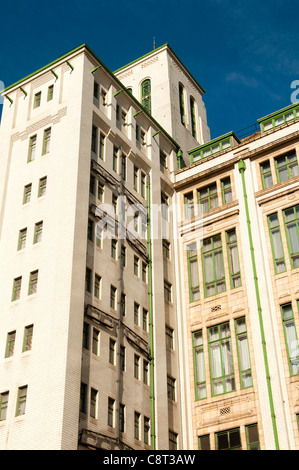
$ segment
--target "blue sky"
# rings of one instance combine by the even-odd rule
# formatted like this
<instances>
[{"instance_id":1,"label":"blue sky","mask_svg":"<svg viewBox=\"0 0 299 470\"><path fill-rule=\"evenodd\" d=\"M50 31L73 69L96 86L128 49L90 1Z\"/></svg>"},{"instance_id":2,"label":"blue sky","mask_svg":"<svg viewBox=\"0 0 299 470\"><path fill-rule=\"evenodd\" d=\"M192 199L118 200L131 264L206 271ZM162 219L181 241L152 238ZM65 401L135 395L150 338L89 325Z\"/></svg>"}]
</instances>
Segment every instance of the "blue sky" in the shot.
<instances>
[{"instance_id":1,"label":"blue sky","mask_svg":"<svg viewBox=\"0 0 299 470\"><path fill-rule=\"evenodd\" d=\"M12 3L4 2L1 7L1 25L0 80L7 86L26 76L84 42L97 54L110 70L115 70L152 50L154 36L157 47L167 42L206 91L204 97L212 139L232 130L236 132L255 123L257 119L291 104L291 83L299 78L299 30L298 26L299 2L268 0L188 0L180 1L176 0L110 1L96 0L48 1L29 0L25 2L18 0Z\"/></svg>"}]
</instances>

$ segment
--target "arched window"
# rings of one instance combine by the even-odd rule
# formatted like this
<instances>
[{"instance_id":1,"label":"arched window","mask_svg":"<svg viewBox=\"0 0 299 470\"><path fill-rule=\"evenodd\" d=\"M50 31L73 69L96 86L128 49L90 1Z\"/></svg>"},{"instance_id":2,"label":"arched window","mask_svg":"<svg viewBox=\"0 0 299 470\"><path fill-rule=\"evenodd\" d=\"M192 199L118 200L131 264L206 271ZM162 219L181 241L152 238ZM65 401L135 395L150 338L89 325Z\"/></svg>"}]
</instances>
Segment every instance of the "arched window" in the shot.
<instances>
[{"instance_id":1,"label":"arched window","mask_svg":"<svg viewBox=\"0 0 299 470\"><path fill-rule=\"evenodd\" d=\"M148 112L151 113L151 83L150 79L145 79L141 84L141 103Z\"/></svg>"},{"instance_id":2,"label":"arched window","mask_svg":"<svg viewBox=\"0 0 299 470\"><path fill-rule=\"evenodd\" d=\"M184 98L184 88L182 84L180 82L179 85L179 98L180 110L181 122L185 127L186 121L185 111Z\"/></svg>"},{"instance_id":3,"label":"arched window","mask_svg":"<svg viewBox=\"0 0 299 470\"><path fill-rule=\"evenodd\" d=\"M191 129L192 135L196 140L196 121L195 106L195 102L193 97L190 97L190 104L191 122Z\"/></svg>"}]
</instances>

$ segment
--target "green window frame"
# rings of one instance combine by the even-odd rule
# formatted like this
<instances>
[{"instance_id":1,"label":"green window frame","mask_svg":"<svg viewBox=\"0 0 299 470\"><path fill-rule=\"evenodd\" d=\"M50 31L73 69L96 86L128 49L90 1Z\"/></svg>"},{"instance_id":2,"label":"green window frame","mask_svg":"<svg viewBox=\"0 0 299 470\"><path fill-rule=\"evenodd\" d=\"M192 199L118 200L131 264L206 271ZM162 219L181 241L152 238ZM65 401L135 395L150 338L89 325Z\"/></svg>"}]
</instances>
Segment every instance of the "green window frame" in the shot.
<instances>
[{"instance_id":1,"label":"green window frame","mask_svg":"<svg viewBox=\"0 0 299 470\"><path fill-rule=\"evenodd\" d=\"M194 201L193 192L191 192L189 193L184 195L184 199L185 219L189 219L195 215L194 208Z\"/></svg>"},{"instance_id":2,"label":"green window frame","mask_svg":"<svg viewBox=\"0 0 299 470\"><path fill-rule=\"evenodd\" d=\"M210 450L210 437L208 433L207 435L199 436L198 439L198 444L199 450Z\"/></svg>"},{"instance_id":3,"label":"green window frame","mask_svg":"<svg viewBox=\"0 0 299 470\"><path fill-rule=\"evenodd\" d=\"M54 91L54 85L50 85L48 88L47 101L51 101L53 99Z\"/></svg>"},{"instance_id":4,"label":"green window frame","mask_svg":"<svg viewBox=\"0 0 299 470\"><path fill-rule=\"evenodd\" d=\"M271 129L275 129L277 127L295 119L299 116L299 109L289 109L291 108L287 109L283 112L278 114L275 114L275 116L258 120L261 126L262 132L265 132ZM296 104L295 107L297 106Z\"/></svg>"},{"instance_id":5,"label":"green window frame","mask_svg":"<svg viewBox=\"0 0 299 470\"><path fill-rule=\"evenodd\" d=\"M286 234L289 253L291 264L292 269L299 267L299 205L297 205L284 210L283 213L285 229Z\"/></svg>"},{"instance_id":6,"label":"green window frame","mask_svg":"<svg viewBox=\"0 0 299 470\"><path fill-rule=\"evenodd\" d=\"M25 249L26 245L27 233L27 228L24 228L19 231L18 243L17 248L18 251Z\"/></svg>"},{"instance_id":7,"label":"green window frame","mask_svg":"<svg viewBox=\"0 0 299 470\"><path fill-rule=\"evenodd\" d=\"M293 311L292 304L288 303L280 306L282 318L285 339L287 351L289 367L290 375L292 376L299 375L299 346L297 333Z\"/></svg>"},{"instance_id":8,"label":"green window frame","mask_svg":"<svg viewBox=\"0 0 299 470\"><path fill-rule=\"evenodd\" d=\"M235 379L233 362L230 327L228 322L213 326L208 328L208 338L209 350L210 368L211 378L212 396L215 396L231 392L235 390Z\"/></svg>"},{"instance_id":9,"label":"green window frame","mask_svg":"<svg viewBox=\"0 0 299 470\"><path fill-rule=\"evenodd\" d=\"M15 278L13 284L12 301L16 301L16 300L20 299L21 287L22 280L22 276Z\"/></svg>"},{"instance_id":10,"label":"green window frame","mask_svg":"<svg viewBox=\"0 0 299 470\"><path fill-rule=\"evenodd\" d=\"M28 295L31 295L36 293L37 292L38 276L38 270L37 270L30 272L29 282Z\"/></svg>"},{"instance_id":11,"label":"green window frame","mask_svg":"<svg viewBox=\"0 0 299 470\"><path fill-rule=\"evenodd\" d=\"M32 189L32 185L31 183L24 186L23 203L24 204L26 204L30 202Z\"/></svg>"},{"instance_id":12,"label":"green window frame","mask_svg":"<svg viewBox=\"0 0 299 470\"><path fill-rule=\"evenodd\" d=\"M202 330L199 330L192 333L193 354L194 368L195 391L195 395L196 401L203 399L207 397L206 380L204 353L203 337Z\"/></svg>"},{"instance_id":13,"label":"green window frame","mask_svg":"<svg viewBox=\"0 0 299 470\"><path fill-rule=\"evenodd\" d=\"M193 97L190 97L190 108L191 126L191 131L192 135L195 139L197 138L196 125L196 112L195 101Z\"/></svg>"},{"instance_id":14,"label":"green window frame","mask_svg":"<svg viewBox=\"0 0 299 470\"><path fill-rule=\"evenodd\" d=\"M38 197L41 197L45 195L46 193L47 180L47 176L40 178L39 182L38 193Z\"/></svg>"},{"instance_id":15,"label":"green window frame","mask_svg":"<svg viewBox=\"0 0 299 470\"><path fill-rule=\"evenodd\" d=\"M259 437L258 426L257 423L245 426L246 437L247 443L247 449L250 450L260 450L260 442Z\"/></svg>"},{"instance_id":16,"label":"green window frame","mask_svg":"<svg viewBox=\"0 0 299 470\"><path fill-rule=\"evenodd\" d=\"M26 405L27 397L27 386L23 386L18 388L17 404L16 409L16 416L20 416L25 414Z\"/></svg>"},{"instance_id":17,"label":"green window frame","mask_svg":"<svg viewBox=\"0 0 299 470\"><path fill-rule=\"evenodd\" d=\"M2 421L6 420L7 414L8 403L9 397L9 393L7 390L6 392L2 392L0 395L0 421Z\"/></svg>"},{"instance_id":18,"label":"green window frame","mask_svg":"<svg viewBox=\"0 0 299 470\"><path fill-rule=\"evenodd\" d=\"M278 157L274 159L275 163L277 178L278 183L286 181L294 177L299 175L299 170L296 152L295 152L290 153L290 154Z\"/></svg>"},{"instance_id":19,"label":"green window frame","mask_svg":"<svg viewBox=\"0 0 299 470\"><path fill-rule=\"evenodd\" d=\"M7 334L7 338L5 354L5 358L9 358L9 357L13 356L14 352L15 343L16 339L16 331L12 331Z\"/></svg>"},{"instance_id":20,"label":"green window frame","mask_svg":"<svg viewBox=\"0 0 299 470\"><path fill-rule=\"evenodd\" d=\"M145 79L141 84L141 103L144 108L149 112L147 113L151 113L151 80L149 79Z\"/></svg>"},{"instance_id":21,"label":"green window frame","mask_svg":"<svg viewBox=\"0 0 299 470\"><path fill-rule=\"evenodd\" d=\"M184 88L182 84L180 82L179 85L179 102L180 112L181 122L185 127L186 123L185 107L184 100Z\"/></svg>"},{"instance_id":22,"label":"green window frame","mask_svg":"<svg viewBox=\"0 0 299 470\"><path fill-rule=\"evenodd\" d=\"M198 190L198 201L200 208L200 212L203 213L207 212L213 209L218 207L218 202L217 187L216 183L214 183L207 186Z\"/></svg>"},{"instance_id":23,"label":"green window frame","mask_svg":"<svg viewBox=\"0 0 299 470\"><path fill-rule=\"evenodd\" d=\"M227 250L229 265L230 281L231 289L233 289L241 286L241 277L239 257L236 230L235 228L230 230L226 231L226 236Z\"/></svg>"},{"instance_id":24,"label":"green window frame","mask_svg":"<svg viewBox=\"0 0 299 470\"><path fill-rule=\"evenodd\" d=\"M279 274L286 271L286 267L284 251L282 242L280 226L279 222L278 213L273 213L267 217L271 246L274 265L275 270L275 274Z\"/></svg>"},{"instance_id":25,"label":"green window frame","mask_svg":"<svg viewBox=\"0 0 299 470\"><path fill-rule=\"evenodd\" d=\"M39 92L34 95L34 100L33 107L34 109L39 107L41 104L41 92Z\"/></svg>"},{"instance_id":26,"label":"green window frame","mask_svg":"<svg viewBox=\"0 0 299 470\"><path fill-rule=\"evenodd\" d=\"M212 237L203 240L202 247L202 255L203 273L204 283L205 297L209 297L213 295L216 295L226 290L223 255L221 233Z\"/></svg>"},{"instance_id":27,"label":"green window frame","mask_svg":"<svg viewBox=\"0 0 299 470\"><path fill-rule=\"evenodd\" d=\"M34 135L30 137L29 142L29 148L27 162L30 162L35 160L36 153L37 135Z\"/></svg>"},{"instance_id":28,"label":"green window frame","mask_svg":"<svg viewBox=\"0 0 299 470\"><path fill-rule=\"evenodd\" d=\"M196 301L200 299L199 278L199 269L197 251L197 246L196 241L187 246L187 258L188 266L189 288L189 301L192 302Z\"/></svg>"},{"instance_id":29,"label":"green window frame","mask_svg":"<svg viewBox=\"0 0 299 470\"><path fill-rule=\"evenodd\" d=\"M262 180L262 185L264 190L265 189L273 185L273 181L271 167L270 162L268 159L260 164L260 168Z\"/></svg>"},{"instance_id":30,"label":"green window frame","mask_svg":"<svg viewBox=\"0 0 299 470\"><path fill-rule=\"evenodd\" d=\"M22 352L25 352L32 349L33 333L33 325L29 325L25 327L24 332L23 347Z\"/></svg>"},{"instance_id":31,"label":"green window frame","mask_svg":"<svg viewBox=\"0 0 299 470\"><path fill-rule=\"evenodd\" d=\"M232 188L231 181L230 177L227 177L222 180L221 181L222 203L223 202L224 205L229 203L232 202Z\"/></svg>"},{"instance_id":32,"label":"green window frame","mask_svg":"<svg viewBox=\"0 0 299 470\"><path fill-rule=\"evenodd\" d=\"M42 155L44 155L50 152L50 148L51 132L51 128L49 128L44 130L43 141L43 148Z\"/></svg>"},{"instance_id":33,"label":"green window frame","mask_svg":"<svg viewBox=\"0 0 299 470\"><path fill-rule=\"evenodd\" d=\"M216 440L216 450L242 450L240 428L235 428L225 431L218 432L215 434Z\"/></svg>"},{"instance_id":34,"label":"green window frame","mask_svg":"<svg viewBox=\"0 0 299 470\"><path fill-rule=\"evenodd\" d=\"M240 317L242 318L235 319L235 329L237 345L238 357L240 380L241 388L244 389L252 386L253 384L252 379L251 364L249 350L247 329L245 317Z\"/></svg>"},{"instance_id":35,"label":"green window frame","mask_svg":"<svg viewBox=\"0 0 299 470\"><path fill-rule=\"evenodd\" d=\"M42 238L43 226L43 221L39 221L41 222L36 223L34 229L34 233L33 244L35 244L41 242Z\"/></svg>"}]
</instances>

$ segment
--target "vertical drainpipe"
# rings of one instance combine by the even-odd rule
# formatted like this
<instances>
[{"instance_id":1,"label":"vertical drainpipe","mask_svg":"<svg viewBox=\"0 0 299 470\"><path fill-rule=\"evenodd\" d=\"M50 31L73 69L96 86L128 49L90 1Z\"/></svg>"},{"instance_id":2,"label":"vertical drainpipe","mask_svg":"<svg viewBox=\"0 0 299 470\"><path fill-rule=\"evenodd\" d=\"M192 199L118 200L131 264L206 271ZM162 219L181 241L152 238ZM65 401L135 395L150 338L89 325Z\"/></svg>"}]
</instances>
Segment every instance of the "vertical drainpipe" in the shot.
<instances>
[{"instance_id":1,"label":"vertical drainpipe","mask_svg":"<svg viewBox=\"0 0 299 470\"><path fill-rule=\"evenodd\" d=\"M150 391L151 405L151 439L152 449L155 450L155 406L154 383L154 357L153 334L153 313L152 290L152 260L151 247L152 249L151 240L151 229L150 206L150 182L148 176L147 187L147 227L148 249L148 258L149 280L149 317L150 339L150 377L151 387Z\"/></svg>"},{"instance_id":2,"label":"vertical drainpipe","mask_svg":"<svg viewBox=\"0 0 299 470\"><path fill-rule=\"evenodd\" d=\"M238 168L242 178L243 191L245 207L247 224L250 247L252 265L254 277L255 291L258 310L259 321L262 341L263 352L268 392L271 414L273 430L275 442L276 450L279 450L279 444L278 439L276 422L274 409L272 392L271 385L268 362L263 322L258 282L254 252L251 227L248 204L247 195L244 171L245 173L246 166L245 162L241 159L238 163Z\"/></svg>"}]
</instances>

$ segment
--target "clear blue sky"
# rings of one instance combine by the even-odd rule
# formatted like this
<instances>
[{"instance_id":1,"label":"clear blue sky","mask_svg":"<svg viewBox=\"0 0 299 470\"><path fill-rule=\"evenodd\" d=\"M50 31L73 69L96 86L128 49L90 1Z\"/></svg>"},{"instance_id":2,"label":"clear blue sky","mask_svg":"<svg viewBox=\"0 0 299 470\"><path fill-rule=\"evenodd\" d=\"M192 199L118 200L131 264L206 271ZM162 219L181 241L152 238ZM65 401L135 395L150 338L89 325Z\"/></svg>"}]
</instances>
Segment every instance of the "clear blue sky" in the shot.
<instances>
[{"instance_id":1,"label":"clear blue sky","mask_svg":"<svg viewBox=\"0 0 299 470\"><path fill-rule=\"evenodd\" d=\"M1 6L1 27L0 80L7 86L33 72L82 43L86 43L112 71L151 51L155 37L157 47L167 42L206 91L204 97L212 139L232 130L236 132L255 123L257 119L291 104L291 83L299 78L299 1L255 0L130 0L126 2L101 0L43 1L32 0L22 1L18 0L12 3L3 2Z\"/></svg>"}]
</instances>

